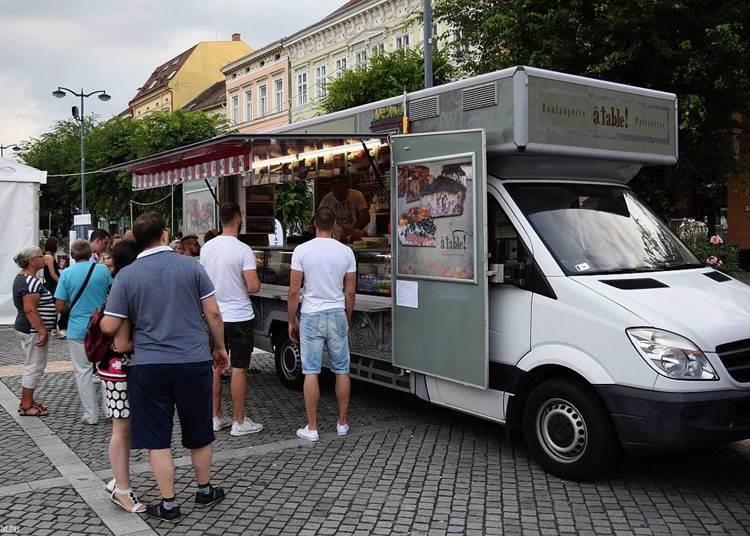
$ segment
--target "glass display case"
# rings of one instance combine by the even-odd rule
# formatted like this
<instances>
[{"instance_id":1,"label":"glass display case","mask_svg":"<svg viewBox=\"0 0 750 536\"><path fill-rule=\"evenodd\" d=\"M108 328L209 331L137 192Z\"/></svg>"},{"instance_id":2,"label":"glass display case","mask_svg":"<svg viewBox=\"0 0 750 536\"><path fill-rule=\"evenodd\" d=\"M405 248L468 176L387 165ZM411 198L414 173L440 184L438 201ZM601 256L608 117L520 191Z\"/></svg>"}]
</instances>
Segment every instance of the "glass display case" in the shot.
<instances>
[{"instance_id":1,"label":"glass display case","mask_svg":"<svg viewBox=\"0 0 750 536\"><path fill-rule=\"evenodd\" d=\"M383 251L356 251L355 256L357 263L357 294L391 297L391 253ZM292 254L292 250L270 249L254 249L258 274L261 282L265 284L285 286L289 286Z\"/></svg>"},{"instance_id":2,"label":"glass display case","mask_svg":"<svg viewBox=\"0 0 750 536\"><path fill-rule=\"evenodd\" d=\"M289 286L291 267L292 251L274 250L270 249L266 251L265 262L265 272L262 281L267 284Z\"/></svg>"},{"instance_id":3,"label":"glass display case","mask_svg":"<svg viewBox=\"0 0 750 536\"><path fill-rule=\"evenodd\" d=\"M253 251L255 256L257 272L260 281L264 283L265 274L266 254L266 250L260 250L254 249Z\"/></svg>"},{"instance_id":4,"label":"glass display case","mask_svg":"<svg viewBox=\"0 0 750 536\"><path fill-rule=\"evenodd\" d=\"M356 252L357 268L357 293L360 294L391 297L391 255L389 252L377 251L367 251L365 252Z\"/></svg>"}]
</instances>

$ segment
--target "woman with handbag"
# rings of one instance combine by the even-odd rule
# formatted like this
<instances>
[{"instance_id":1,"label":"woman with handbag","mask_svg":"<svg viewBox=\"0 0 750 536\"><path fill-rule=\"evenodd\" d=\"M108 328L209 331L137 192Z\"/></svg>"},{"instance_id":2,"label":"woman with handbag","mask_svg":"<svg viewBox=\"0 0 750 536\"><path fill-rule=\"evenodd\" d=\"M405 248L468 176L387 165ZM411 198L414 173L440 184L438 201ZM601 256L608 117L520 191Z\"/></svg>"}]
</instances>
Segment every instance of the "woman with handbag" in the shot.
<instances>
[{"instance_id":1,"label":"woman with handbag","mask_svg":"<svg viewBox=\"0 0 750 536\"><path fill-rule=\"evenodd\" d=\"M130 513L139 513L145 511L145 505L139 502L130 486L129 469L130 445L130 410L127 395L127 365L130 359L133 346L130 324L126 319L116 334L110 348L98 365L99 375L106 394L107 415L112 418L112 433L109 445L109 455L114 477L106 487L112 501ZM140 249L134 240L122 240L113 248L112 257L115 278L119 271L136 260Z\"/></svg>"},{"instance_id":2,"label":"woman with handbag","mask_svg":"<svg viewBox=\"0 0 750 536\"><path fill-rule=\"evenodd\" d=\"M49 330L53 329L57 318L52 295L37 277L37 274L44 264L42 251L38 247L31 246L23 248L14 258L14 261L22 271L15 277L13 285L13 298L17 313L14 327L25 355L24 371L21 383L22 389L21 401L18 411L21 416L45 416L49 414L48 409L33 399L34 391L42 376L47 363Z\"/></svg>"}]
</instances>

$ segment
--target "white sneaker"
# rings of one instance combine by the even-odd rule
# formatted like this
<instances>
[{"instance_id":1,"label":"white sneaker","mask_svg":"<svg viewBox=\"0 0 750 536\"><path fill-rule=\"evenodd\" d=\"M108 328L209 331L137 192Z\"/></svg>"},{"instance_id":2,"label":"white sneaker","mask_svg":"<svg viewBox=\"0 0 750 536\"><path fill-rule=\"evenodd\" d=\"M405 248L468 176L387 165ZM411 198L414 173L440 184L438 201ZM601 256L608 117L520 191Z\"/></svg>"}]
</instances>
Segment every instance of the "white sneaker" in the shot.
<instances>
[{"instance_id":1,"label":"white sneaker","mask_svg":"<svg viewBox=\"0 0 750 536\"><path fill-rule=\"evenodd\" d=\"M349 430L349 425L347 424L339 424L337 420L337 422L336 428L338 436L344 436L348 434Z\"/></svg>"},{"instance_id":2,"label":"white sneaker","mask_svg":"<svg viewBox=\"0 0 750 536\"><path fill-rule=\"evenodd\" d=\"M217 432L232 425L232 418L225 416L219 417L213 416L213 432Z\"/></svg>"},{"instance_id":3,"label":"white sneaker","mask_svg":"<svg viewBox=\"0 0 750 536\"><path fill-rule=\"evenodd\" d=\"M66 332L66 330L58 330L58 331L55 337L61 339L65 339L67 335Z\"/></svg>"},{"instance_id":4,"label":"white sneaker","mask_svg":"<svg viewBox=\"0 0 750 536\"><path fill-rule=\"evenodd\" d=\"M319 434L317 430L309 430L307 424L305 427L297 430L296 435L300 438L308 441L317 442L319 439Z\"/></svg>"},{"instance_id":5,"label":"white sneaker","mask_svg":"<svg viewBox=\"0 0 750 536\"><path fill-rule=\"evenodd\" d=\"M242 436L250 434L257 433L263 430L263 424L255 423L246 417L243 423L233 422L232 424L232 428L230 432L231 436Z\"/></svg>"}]
</instances>

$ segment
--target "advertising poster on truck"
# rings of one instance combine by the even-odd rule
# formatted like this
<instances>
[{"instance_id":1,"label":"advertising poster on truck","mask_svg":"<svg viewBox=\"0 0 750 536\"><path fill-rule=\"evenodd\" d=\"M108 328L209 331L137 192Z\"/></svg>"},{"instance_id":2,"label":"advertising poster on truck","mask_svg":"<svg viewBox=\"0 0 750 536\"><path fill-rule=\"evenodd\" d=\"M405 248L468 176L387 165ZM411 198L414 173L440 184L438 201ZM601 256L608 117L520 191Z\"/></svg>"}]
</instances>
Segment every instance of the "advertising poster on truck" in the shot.
<instances>
[{"instance_id":1,"label":"advertising poster on truck","mask_svg":"<svg viewBox=\"0 0 750 536\"><path fill-rule=\"evenodd\" d=\"M397 166L398 191L397 196L398 226L398 273L405 276L471 282L475 281L474 201L474 166L472 153L455 157L408 163Z\"/></svg>"}]
</instances>

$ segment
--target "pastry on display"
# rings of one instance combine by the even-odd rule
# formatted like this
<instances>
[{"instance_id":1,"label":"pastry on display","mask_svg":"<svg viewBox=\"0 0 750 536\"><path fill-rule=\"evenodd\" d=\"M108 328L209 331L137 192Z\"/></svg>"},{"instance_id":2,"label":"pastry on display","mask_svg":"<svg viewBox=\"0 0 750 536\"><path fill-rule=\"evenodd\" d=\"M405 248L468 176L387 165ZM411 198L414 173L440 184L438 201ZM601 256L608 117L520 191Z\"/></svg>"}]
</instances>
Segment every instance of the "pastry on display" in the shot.
<instances>
[{"instance_id":1,"label":"pastry on display","mask_svg":"<svg viewBox=\"0 0 750 536\"><path fill-rule=\"evenodd\" d=\"M398 197L402 197L406 196L408 202L418 201L421 188L429 184L435 178L431 175L429 167L422 165L407 165L405 166L399 166L397 179L398 189Z\"/></svg>"},{"instance_id":2,"label":"pastry on display","mask_svg":"<svg viewBox=\"0 0 750 536\"><path fill-rule=\"evenodd\" d=\"M442 171L441 175L460 183L466 187L467 181L473 179L472 172L472 164L469 162L460 163L446 164L442 166Z\"/></svg>"},{"instance_id":3,"label":"pastry on display","mask_svg":"<svg viewBox=\"0 0 750 536\"><path fill-rule=\"evenodd\" d=\"M404 246L427 247L436 247L436 235L437 229L429 210L426 206L419 206L411 208L400 215L398 223L398 234L400 244Z\"/></svg>"},{"instance_id":4,"label":"pastry on display","mask_svg":"<svg viewBox=\"0 0 750 536\"><path fill-rule=\"evenodd\" d=\"M450 178L441 175L430 184L421 190L421 200L424 207L426 207L432 217L437 218L455 216L459 216L463 214L463 208L466 197L466 186Z\"/></svg>"}]
</instances>

